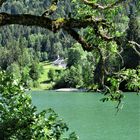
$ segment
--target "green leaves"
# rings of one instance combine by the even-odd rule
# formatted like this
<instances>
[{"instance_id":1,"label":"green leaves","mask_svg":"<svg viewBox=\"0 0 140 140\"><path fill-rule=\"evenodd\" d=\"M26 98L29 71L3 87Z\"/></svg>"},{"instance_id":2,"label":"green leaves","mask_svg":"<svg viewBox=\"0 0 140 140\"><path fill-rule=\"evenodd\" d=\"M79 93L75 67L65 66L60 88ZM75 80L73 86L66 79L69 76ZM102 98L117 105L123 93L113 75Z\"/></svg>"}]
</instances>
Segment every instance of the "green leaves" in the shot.
<instances>
[{"instance_id":1,"label":"green leaves","mask_svg":"<svg viewBox=\"0 0 140 140\"><path fill-rule=\"evenodd\" d=\"M18 80L16 82L11 75L8 75L4 72L0 72L0 139L22 140L32 140L30 139L37 140L54 140L63 139L62 135L68 130L67 124L62 121L64 120L59 119L57 114L51 109L45 110L39 113L37 113L37 109L36 107L32 105L31 98L29 94L24 92L24 88L23 90L22 85Z\"/></svg>"},{"instance_id":2,"label":"green leaves","mask_svg":"<svg viewBox=\"0 0 140 140\"><path fill-rule=\"evenodd\" d=\"M133 90L137 92L140 92L140 68L139 66L136 70L134 69L130 70L129 68L124 74L125 78L126 76L129 78L126 78L128 82L127 85L126 85L129 90Z\"/></svg>"},{"instance_id":3,"label":"green leaves","mask_svg":"<svg viewBox=\"0 0 140 140\"><path fill-rule=\"evenodd\" d=\"M140 67L136 68L138 69L123 69L120 71L116 73L111 77L109 77L107 81L109 82L110 86L105 86L105 91L102 93L106 96L100 100L104 102L107 101L117 101L118 103L117 108L119 108L120 102L121 104L123 98L125 97L123 92L119 89L121 84L125 81L127 84L126 83L126 88L129 90L134 91L139 93L140 91Z\"/></svg>"}]
</instances>

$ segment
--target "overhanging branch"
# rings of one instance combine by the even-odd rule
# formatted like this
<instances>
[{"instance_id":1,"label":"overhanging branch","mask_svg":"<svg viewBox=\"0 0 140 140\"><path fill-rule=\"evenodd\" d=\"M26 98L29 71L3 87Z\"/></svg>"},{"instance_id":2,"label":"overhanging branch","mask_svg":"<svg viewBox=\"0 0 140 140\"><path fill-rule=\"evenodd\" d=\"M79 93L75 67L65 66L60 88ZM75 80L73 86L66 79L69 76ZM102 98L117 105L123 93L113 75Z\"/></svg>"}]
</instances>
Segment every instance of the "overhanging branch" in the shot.
<instances>
[{"instance_id":1,"label":"overhanging branch","mask_svg":"<svg viewBox=\"0 0 140 140\"><path fill-rule=\"evenodd\" d=\"M124 0L117 0L116 2L109 4L105 6L103 6L100 4L94 3L88 0L82 0L85 4L91 6L93 9L104 10L110 9L118 6L122 3L126 1ZM131 0L128 0L127 3L130 1Z\"/></svg>"},{"instance_id":2,"label":"overhanging branch","mask_svg":"<svg viewBox=\"0 0 140 140\"><path fill-rule=\"evenodd\" d=\"M85 39L78 34L74 29L78 29L85 28L90 26L91 27L98 32L95 32L96 37L97 36L100 36L103 40L108 41L115 41L114 38L115 37L109 37L105 35L101 34L101 33L98 28L98 25L103 26L107 25L106 20L102 19L87 18L80 20L82 19L76 19L70 18L72 19L59 18L55 20L51 20L53 19L47 17L39 16L28 14L19 14L15 15L6 13L0 13L0 26L15 24L29 26L36 26L44 28L49 30L55 33L61 29L63 29L67 31L71 36L81 44L84 50L90 51L97 47L95 44L95 46L87 43Z\"/></svg>"},{"instance_id":3,"label":"overhanging branch","mask_svg":"<svg viewBox=\"0 0 140 140\"><path fill-rule=\"evenodd\" d=\"M0 26L15 24L29 26L36 26L48 29L51 31L55 32L62 28L68 32L73 38L81 44L84 50L91 51L93 49L92 45L88 44L84 38L79 35L73 28L79 29L83 27L85 28L89 26L93 26L95 24L100 24L104 23L104 25L106 21L102 19L92 19L92 18L80 20L74 19L70 19L68 20L63 18L59 18L55 20L41 16L37 16L28 14L20 14L14 15L6 13L0 13ZM95 45L94 48L96 48Z\"/></svg>"},{"instance_id":4,"label":"overhanging branch","mask_svg":"<svg viewBox=\"0 0 140 140\"><path fill-rule=\"evenodd\" d=\"M70 28L65 28L65 29L68 33L69 34L77 41L82 45L83 50L90 51L92 51L95 47L96 49L95 45L94 48L92 47L93 45L87 43L85 39L78 34L74 29Z\"/></svg>"},{"instance_id":5,"label":"overhanging branch","mask_svg":"<svg viewBox=\"0 0 140 140\"><path fill-rule=\"evenodd\" d=\"M68 20L64 18L59 18L55 20L53 20L49 18L41 16L39 16L28 14L19 14L15 15L6 13L0 13L0 26L8 25L12 24L16 24L28 26L38 26L44 28L46 28L53 31L52 27L53 28L58 30L61 28L67 27L74 28L80 28L84 27L84 28L89 26L93 26L95 24L101 24L101 25L106 23L107 22L103 19L94 19L90 18L81 20L82 19L76 20L78 19L68 19Z\"/></svg>"},{"instance_id":6,"label":"overhanging branch","mask_svg":"<svg viewBox=\"0 0 140 140\"><path fill-rule=\"evenodd\" d=\"M44 28L48 28L46 29L52 30L52 23L51 19L42 17L41 16L37 16L28 14L20 14L14 15L6 13L0 13L0 26L15 24L23 25L28 26L38 26Z\"/></svg>"}]
</instances>

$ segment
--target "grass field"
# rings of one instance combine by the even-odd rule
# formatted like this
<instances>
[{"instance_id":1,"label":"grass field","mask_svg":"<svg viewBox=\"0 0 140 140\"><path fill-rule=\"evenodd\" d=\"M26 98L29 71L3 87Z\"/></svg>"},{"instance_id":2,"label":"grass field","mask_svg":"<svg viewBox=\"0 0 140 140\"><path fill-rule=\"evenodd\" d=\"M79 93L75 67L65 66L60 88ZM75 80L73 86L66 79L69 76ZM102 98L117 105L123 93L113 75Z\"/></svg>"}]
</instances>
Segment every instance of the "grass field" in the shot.
<instances>
[{"instance_id":1,"label":"grass field","mask_svg":"<svg viewBox=\"0 0 140 140\"><path fill-rule=\"evenodd\" d=\"M34 90L44 90L51 89L54 83L55 82L50 82L50 80L48 76L48 73L50 69L58 70L62 70L63 68L56 66L54 66L51 62L45 61L46 62L41 62L41 64L43 68L43 72L40 77L38 81L39 81L40 85L36 88L31 89Z\"/></svg>"}]
</instances>

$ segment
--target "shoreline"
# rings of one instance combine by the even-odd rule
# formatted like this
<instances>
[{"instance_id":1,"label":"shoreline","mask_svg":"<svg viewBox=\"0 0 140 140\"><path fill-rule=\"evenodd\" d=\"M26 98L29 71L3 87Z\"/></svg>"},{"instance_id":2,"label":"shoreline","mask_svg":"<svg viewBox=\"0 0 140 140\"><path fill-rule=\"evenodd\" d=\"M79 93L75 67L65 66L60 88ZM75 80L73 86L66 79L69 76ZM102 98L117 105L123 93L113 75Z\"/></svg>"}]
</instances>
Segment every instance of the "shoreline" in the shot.
<instances>
[{"instance_id":1,"label":"shoreline","mask_svg":"<svg viewBox=\"0 0 140 140\"><path fill-rule=\"evenodd\" d=\"M83 89L71 88L59 88L61 89L57 89L53 91L60 92L86 92L88 90Z\"/></svg>"}]
</instances>

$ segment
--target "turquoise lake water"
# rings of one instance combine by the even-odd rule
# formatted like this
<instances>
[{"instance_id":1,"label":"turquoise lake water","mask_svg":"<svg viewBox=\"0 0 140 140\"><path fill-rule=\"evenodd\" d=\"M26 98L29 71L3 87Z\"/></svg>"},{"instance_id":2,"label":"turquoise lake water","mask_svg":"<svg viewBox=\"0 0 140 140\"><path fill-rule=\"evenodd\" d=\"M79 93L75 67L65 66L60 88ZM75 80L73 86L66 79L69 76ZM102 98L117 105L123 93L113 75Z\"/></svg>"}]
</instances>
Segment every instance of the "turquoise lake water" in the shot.
<instances>
[{"instance_id":1,"label":"turquoise lake water","mask_svg":"<svg viewBox=\"0 0 140 140\"><path fill-rule=\"evenodd\" d=\"M59 115L68 125L70 129L70 132L75 131L76 133L80 138L80 140L140 140L140 96L137 95L133 93L127 93L125 99L123 100L124 104L124 106L122 110L120 110L116 115L116 108L115 110L116 103L110 102L104 103L99 100L103 97L103 95L96 93L85 93L71 92L67 93L63 92L45 91L39 91L37 92L33 92L32 94L33 104L37 106L39 111L49 108L53 108Z\"/></svg>"}]
</instances>

